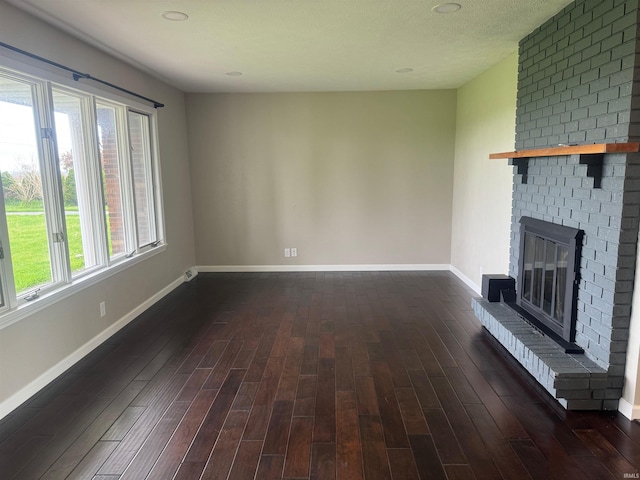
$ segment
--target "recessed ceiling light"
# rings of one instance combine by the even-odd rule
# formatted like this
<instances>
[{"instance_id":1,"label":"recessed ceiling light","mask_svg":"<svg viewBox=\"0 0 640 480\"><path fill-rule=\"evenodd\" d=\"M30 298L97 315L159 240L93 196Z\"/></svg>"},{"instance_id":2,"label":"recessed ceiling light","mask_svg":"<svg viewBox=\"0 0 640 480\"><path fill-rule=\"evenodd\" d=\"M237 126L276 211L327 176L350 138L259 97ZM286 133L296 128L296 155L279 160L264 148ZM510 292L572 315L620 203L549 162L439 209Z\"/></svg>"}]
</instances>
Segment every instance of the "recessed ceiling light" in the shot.
<instances>
[{"instance_id":1,"label":"recessed ceiling light","mask_svg":"<svg viewBox=\"0 0 640 480\"><path fill-rule=\"evenodd\" d=\"M413 69L411 68L402 68L397 70L396 69L396 73L402 74L405 73L409 73L413 71Z\"/></svg>"},{"instance_id":2,"label":"recessed ceiling light","mask_svg":"<svg viewBox=\"0 0 640 480\"><path fill-rule=\"evenodd\" d=\"M239 76L243 75L243 73L238 71L229 71L231 72L226 72L225 75L230 76Z\"/></svg>"},{"instance_id":3,"label":"recessed ceiling light","mask_svg":"<svg viewBox=\"0 0 640 480\"><path fill-rule=\"evenodd\" d=\"M460 4L456 3L445 3L434 6L432 9L433 12L441 14L446 14L455 12L461 9L462 7Z\"/></svg>"},{"instance_id":4,"label":"recessed ceiling light","mask_svg":"<svg viewBox=\"0 0 640 480\"><path fill-rule=\"evenodd\" d=\"M178 11L166 11L161 14L161 16L165 19L171 21L184 21L188 19L189 17L186 13Z\"/></svg>"}]
</instances>

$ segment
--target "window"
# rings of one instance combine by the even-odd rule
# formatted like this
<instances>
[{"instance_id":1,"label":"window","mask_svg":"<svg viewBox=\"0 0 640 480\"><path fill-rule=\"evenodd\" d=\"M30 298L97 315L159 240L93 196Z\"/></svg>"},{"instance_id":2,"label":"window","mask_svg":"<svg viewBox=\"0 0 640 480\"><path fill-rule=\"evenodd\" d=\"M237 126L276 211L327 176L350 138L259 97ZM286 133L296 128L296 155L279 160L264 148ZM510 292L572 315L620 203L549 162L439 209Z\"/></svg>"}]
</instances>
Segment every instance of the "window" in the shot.
<instances>
[{"instance_id":1,"label":"window","mask_svg":"<svg viewBox=\"0 0 640 480\"><path fill-rule=\"evenodd\" d=\"M98 146L101 168L102 187L104 194L104 215L106 222L109 258L117 258L126 253L127 248L125 234L125 211L123 193L123 183L121 166L124 162L119 141L118 129L123 120L118 118L121 113L117 107L97 101Z\"/></svg>"},{"instance_id":2,"label":"window","mask_svg":"<svg viewBox=\"0 0 640 480\"><path fill-rule=\"evenodd\" d=\"M2 261L6 268L2 269L6 296L21 295L30 290L50 286L60 279L60 270L56 260L57 251L55 232L60 230L60 223L46 198L54 195L52 182L47 182L53 172L51 166L47 164L45 146L38 140L44 124L43 112L39 107L38 96L43 94L42 86L23 77L0 71L0 168L2 172L4 233L2 240L4 257Z\"/></svg>"},{"instance_id":3,"label":"window","mask_svg":"<svg viewBox=\"0 0 640 480\"><path fill-rule=\"evenodd\" d=\"M63 200L62 205L67 231L67 242L69 253L69 259L72 275L76 275L103 263L100 238L103 234L99 220L101 199L97 162L94 150L88 143L90 139L87 129L91 124L91 98L53 88L52 93L55 124L57 156L61 179Z\"/></svg>"},{"instance_id":4,"label":"window","mask_svg":"<svg viewBox=\"0 0 640 480\"><path fill-rule=\"evenodd\" d=\"M152 163L150 145L150 116L131 111L129 115L129 131L135 199L136 224L138 236L138 247L143 247L156 242L157 236L155 222L155 214L153 194L153 182Z\"/></svg>"},{"instance_id":5,"label":"window","mask_svg":"<svg viewBox=\"0 0 640 480\"><path fill-rule=\"evenodd\" d=\"M103 271L159 244L162 223L157 205L159 183L154 148L154 112L139 106L96 96L61 83L54 83L0 67L0 171L2 175L0 210L0 314L49 292L53 292L89 275Z\"/></svg>"}]
</instances>

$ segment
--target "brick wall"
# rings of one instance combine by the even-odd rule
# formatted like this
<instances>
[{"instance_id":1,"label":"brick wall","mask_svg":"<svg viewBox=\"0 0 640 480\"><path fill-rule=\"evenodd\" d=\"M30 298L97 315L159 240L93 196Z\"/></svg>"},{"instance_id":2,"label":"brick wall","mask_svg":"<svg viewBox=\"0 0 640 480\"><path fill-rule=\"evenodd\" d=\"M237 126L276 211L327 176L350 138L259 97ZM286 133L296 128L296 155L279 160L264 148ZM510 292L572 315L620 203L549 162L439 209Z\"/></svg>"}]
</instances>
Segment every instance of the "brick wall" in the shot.
<instances>
[{"instance_id":1,"label":"brick wall","mask_svg":"<svg viewBox=\"0 0 640 480\"><path fill-rule=\"evenodd\" d=\"M541 26L520 42L517 111L516 149L523 149L564 144L626 141L630 135L631 111L635 62L638 13L637 0L579 0L567 7L552 19ZM631 132L635 137L640 133L640 129L635 125ZM637 125L638 115L633 120Z\"/></svg>"},{"instance_id":2,"label":"brick wall","mask_svg":"<svg viewBox=\"0 0 640 480\"><path fill-rule=\"evenodd\" d=\"M636 72L638 0L577 0L520 42L516 139L516 150L557 145L637 141L640 136L640 77ZM578 305L576 343L585 349L587 356L608 372L608 398L619 398L622 386L628 334L640 214L640 154L613 154L604 156L600 188L588 174L578 155L529 159L526 176L514 174L510 262L510 274L517 278L520 217L528 216L584 230Z\"/></svg>"}]
</instances>

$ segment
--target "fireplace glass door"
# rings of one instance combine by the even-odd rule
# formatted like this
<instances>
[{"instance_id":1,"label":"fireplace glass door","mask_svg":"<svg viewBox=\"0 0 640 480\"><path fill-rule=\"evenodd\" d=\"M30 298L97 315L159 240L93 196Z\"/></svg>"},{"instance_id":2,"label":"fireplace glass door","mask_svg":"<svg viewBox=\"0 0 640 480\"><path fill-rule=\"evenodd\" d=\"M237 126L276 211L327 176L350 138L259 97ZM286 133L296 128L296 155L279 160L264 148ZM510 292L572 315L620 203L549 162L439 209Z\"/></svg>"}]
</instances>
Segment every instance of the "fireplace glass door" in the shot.
<instances>
[{"instance_id":1,"label":"fireplace glass door","mask_svg":"<svg viewBox=\"0 0 640 480\"><path fill-rule=\"evenodd\" d=\"M521 229L516 303L533 317L535 321L567 341L573 343L575 336L575 328L577 289L579 281L579 268L582 239L584 231L528 217L521 217Z\"/></svg>"},{"instance_id":2,"label":"fireplace glass door","mask_svg":"<svg viewBox=\"0 0 640 480\"><path fill-rule=\"evenodd\" d=\"M524 268L522 297L524 301L537 310L541 310L546 316L560 327L564 324L566 285L569 252L566 245L562 245L527 232L524 242Z\"/></svg>"}]
</instances>

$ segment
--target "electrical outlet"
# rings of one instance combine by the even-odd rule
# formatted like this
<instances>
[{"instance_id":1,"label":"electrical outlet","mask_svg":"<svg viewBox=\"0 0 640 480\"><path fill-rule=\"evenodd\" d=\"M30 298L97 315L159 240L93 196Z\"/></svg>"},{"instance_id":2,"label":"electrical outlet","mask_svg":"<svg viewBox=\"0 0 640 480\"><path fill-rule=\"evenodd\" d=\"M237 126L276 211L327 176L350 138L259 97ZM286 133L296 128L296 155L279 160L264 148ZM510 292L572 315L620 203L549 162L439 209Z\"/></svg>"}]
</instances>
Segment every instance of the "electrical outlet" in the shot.
<instances>
[{"instance_id":1,"label":"electrical outlet","mask_svg":"<svg viewBox=\"0 0 640 480\"><path fill-rule=\"evenodd\" d=\"M293 247L295 248L291 248L291 257L297 257L297 248Z\"/></svg>"},{"instance_id":2,"label":"electrical outlet","mask_svg":"<svg viewBox=\"0 0 640 480\"><path fill-rule=\"evenodd\" d=\"M289 248L285 248L284 251L284 257L288 257L287 258L291 256L291 249Z\"/></svg>"},{"instance_id":3,"label":"electrical outlet","mask_svg":"<svg viewBox=\"0 0 640 480\"><path fill-rule=\"evenodd\" d=\"M99 306L100 312L100 316L103 317L106 315L106 305L104 301L102 302L100 302Z\"/></svg>"}]
</instances>

